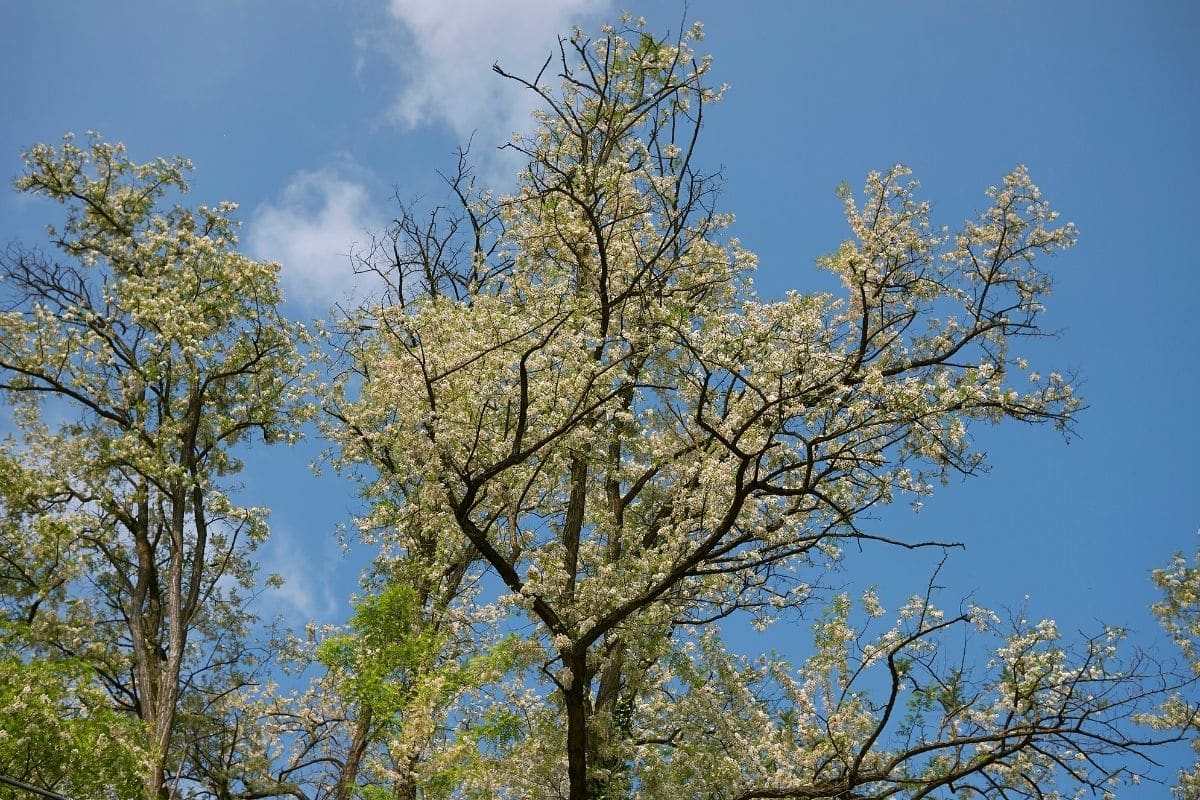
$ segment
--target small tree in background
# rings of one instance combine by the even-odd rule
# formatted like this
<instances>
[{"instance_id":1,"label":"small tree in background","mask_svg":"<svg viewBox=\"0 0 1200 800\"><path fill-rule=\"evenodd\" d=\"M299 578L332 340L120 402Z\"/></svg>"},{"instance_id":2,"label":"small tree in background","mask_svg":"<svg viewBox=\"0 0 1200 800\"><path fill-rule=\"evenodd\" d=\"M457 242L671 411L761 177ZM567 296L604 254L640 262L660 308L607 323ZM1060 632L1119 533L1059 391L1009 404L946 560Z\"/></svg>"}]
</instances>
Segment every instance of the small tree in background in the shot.
<instances>
[{"instance_id":1,"label":"small tree in background","mask_svg":"<svg viewBox=\"0 0 1200 800\"><path fill-rule=\"evenodd\" d=\"M87 667L89 674L75 678L105 691L111 705L140 719L149 763L140 773L146 797L168 797L186 744L176 734L182 714L204 714L209 702L248 681L256 660L245 639L251 616L244 605L256 571L250 553L266 538L265 510L237 505L230 496L231 479L242 467L233 450L258 435L267 441L290 440L305 412L297 378L307 334L278 315L277 266L238 255L232 204L190 209L165 202L186 190L184 159L133 163L120 147L93 137L81 148L69 135L58 148L40 144L27 152L17 189L65 205L65 223L47 230L54 254L13 245L0 260L0 383L21 436L4 444L6 463L20 460L24 478L5 487L7 513L21 512L29 523L4 529L4 646L24 659L64 659Z\"/></svg>"}]
</instances>

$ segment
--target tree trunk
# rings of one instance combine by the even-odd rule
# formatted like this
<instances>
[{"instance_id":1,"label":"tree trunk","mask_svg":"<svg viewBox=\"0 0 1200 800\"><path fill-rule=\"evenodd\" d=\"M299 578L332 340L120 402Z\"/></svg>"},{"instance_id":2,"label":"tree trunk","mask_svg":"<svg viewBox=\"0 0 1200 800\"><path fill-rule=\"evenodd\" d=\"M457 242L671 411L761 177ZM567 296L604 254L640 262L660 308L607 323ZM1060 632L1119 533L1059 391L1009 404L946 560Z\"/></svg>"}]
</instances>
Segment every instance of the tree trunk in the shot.
<instances>
[{"instance_id":1,"label":"tree trunk","mask_svg":"<svg viewBox=\"0 0 1200 800\"><path fill-rule=\"evenodd\" d=\"M592 800L588 777L588 741L589 695L586 677L586 652L582 655L572 653L571 658L564 658L564 664L574 673L569 685L565 686L564 697L567 719L567 747L569 790L569 800Z\"/></svg>"},{"instance_id":2,"label":"tree trunk","mask_svg":"<svg viewBox=\"0 0 1200 800\"><path fill-rule=\"evenodd\" d=\"M356 724L351 744L340 776L332 800L350 800L355 785L358 769L369 740L369 730L373 715L370 707L363 705L359 719Z\"/></svg>"}]
</instances>

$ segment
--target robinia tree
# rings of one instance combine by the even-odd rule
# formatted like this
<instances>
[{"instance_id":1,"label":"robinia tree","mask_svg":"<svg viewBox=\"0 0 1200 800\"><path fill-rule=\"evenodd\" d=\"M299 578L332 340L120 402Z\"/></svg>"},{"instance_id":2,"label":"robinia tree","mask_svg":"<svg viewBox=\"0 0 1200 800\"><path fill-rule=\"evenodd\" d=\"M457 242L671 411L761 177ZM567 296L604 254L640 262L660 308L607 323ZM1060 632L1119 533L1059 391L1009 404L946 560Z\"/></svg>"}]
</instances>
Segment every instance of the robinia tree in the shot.
<instances>
[{"instance_id":1,"label":"robinia tree","mask_svg":"<svg viewBox=\"0 0 1200 800\"><path fill-rule=\"evenodd\" d=\"M1190 666L1194 674L1200 677L1200 550L1190 563L1182 553L1176 553L1169 566L1153 572L1153 580L1162 593L1162 599L1151 608ZM1190 729L1193 735L1191 745L1198 758L1190 767L1180 770L1173 791L1175 797L1184 800L1200 797L1200 740L1195 734L1200 725L1195 703L1186 694L1175 693L1164 700L1157 713L1145 715L1142 721L1160 730Z\"/></svg>"},{"instance_id":2,"label":"robinia tree","mask_svg":"<svg viewBox=\"0 0 1200 800\"><path fill-rule=\"evenodd\" d=\"M94 137L80 147L69 135L58 147L39 145L27 152L17 189L65 205L65 222L47 230L54 252L12 245L0 260L0 384L20 436L4 441L0 577L4 670L62 677L77 700L58 704L63 717L77 716L86 733L114 713L137 724L108 724L92 753L98 759L122 737L147 799L178 794L182 758L192 744L179 732L203 730L219 700L250 679L255 659L245 639L251 617L244 604L256 570L250 553L266 537L265 510L235 504L230 480L242 467L234 449L256 436L269 441L291 439L305 411L297 375L307 334L278 315L277 266L238 255L232 204L191 209L169 203L187 189L184 159L132 162L120 147Z\"/></svg>"},{"instance_id":3,"label":"robinia tree","mask_svg":"<svg viewBox=\"0 0 1200 800\"><path fill-rule=\"evenodd\" d=\"M841 279L843 291L760 300L753 291L754 256L726 233L732 218L716 211L718 181L699 166L701 123L720 92L708 84L709 62L689 49L700 27L666 41L636 25L568 38L538 76L514 79L540 98L536 132L510 144L527 163L510 195L483 192L463 168L450 181L461 210L405 211L362 264L383 278L381 297L345 320L341 376L326 401L341 464L361 476L371 511L359 524L381 552L370 590L403 610L391 616L393 633L442 654L475 614L521 640L480 638L484 653L500 640L512 655L500 686L444 692L446 678L406 649L396 662L413 668L371 674L400 683L392 721L370 756L404 797L683 798L1054 797L1080 788L1103 792L1140 774L1153 735L1129 723L1175 680L1142 656L1121 657L1115 629L1069 645L1050 622L1007 620L973 605L942 612L925 586L890 617L875 598L824 597L812 588L823 569L842 563L847 542L912 548L933 543L896 541L861 524L866 509L930 492L939 477L981 469L971 430L980 424L1023 423L1069 430L1080 404L1069 376L1027 364L1021 346L1039 335L1050 280L1039 264L1076 240L1020 166L987 191L986 210L957 229L938 227L903 166L869 175L862 195L842 192L851 238L818 263ZM729 651L718 621L764 621L823 602L808 660L750 659ZM339 669L380 650L335 646ZM420 681L439 680L436 703ZM390 616L374 612L371 625L387 627Z\"/></svg>"}]
</instances>

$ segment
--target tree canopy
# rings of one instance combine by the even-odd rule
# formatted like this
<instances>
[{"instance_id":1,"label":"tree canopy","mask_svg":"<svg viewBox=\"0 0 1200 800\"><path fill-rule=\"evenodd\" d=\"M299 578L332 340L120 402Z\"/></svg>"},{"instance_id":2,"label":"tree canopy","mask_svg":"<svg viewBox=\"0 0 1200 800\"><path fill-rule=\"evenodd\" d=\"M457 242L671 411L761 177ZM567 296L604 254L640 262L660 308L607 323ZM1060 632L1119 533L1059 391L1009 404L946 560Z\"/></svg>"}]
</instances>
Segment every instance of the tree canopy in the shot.
<instances>
[{"instance_id":1,"label":"tree canopy","mask_svg":"<svg viewBox=\"0 0 1200 800\"><path fill-rule=\"evenodd\" d=\"M889 613L872 590L857 598L819 588L830 569L855 570L854 546L945 549L955 543L902 539L863 523L870 509L929 495L949 475L981 472L978 426L1025 423L1070 432L1081 405L1074 376L1034 360L1051 282L1043 263L1076 239L1020 165L987 190L984 211L953 229L937 223L904 166L869 174L862 192L840 191L850 238L817 262L841 281L842 291L761 299L754 290L755 256L734 237L700 147L704 118L718 98L696 26L668 39L632 23L569 36L535 77L496 72L538 96L537 129L508 145L525 164L508 194L480 187L464 152L448 182L455 205L430 212L407 206L357 264L379 280L374 298L339 314L324 341L328 383L311 392L335 466L358 481L365 510L354 525L376 554L346 626L273 642L269 662L255 651L245 594L255 587L254 546L266 537L265 510L241 505L232 478L249 439L290 440L308 415L305 330L280 316L275 266L237 254L233 207L163 207L185 188L183 160L134 163L101 139L31 149L18 188L66 204L66 223L48 233L62 260L16 246L1 260L0 381L21 433L0 451L0 632L14 698L41 681L51 688L0 721L0 772L86 797L513 798L1038 798L1110 792L1146 774L1155 747L1194 725L1193 674L1127 646L1114 627L1071 639L1053 624L939 599L934 575ZM1195 572L1179 563L1157 577L1168 597L1157 611L1192 659ZM730 630L810 618L812 639L788 656L737 653ZM63 751L29 735L7 750L12 732L33 722L78 745ZM80 746L106 765L98 785L78 776ZM301 686L285 672L304 668L312 679Z\"/></svg>"}]
</instances>

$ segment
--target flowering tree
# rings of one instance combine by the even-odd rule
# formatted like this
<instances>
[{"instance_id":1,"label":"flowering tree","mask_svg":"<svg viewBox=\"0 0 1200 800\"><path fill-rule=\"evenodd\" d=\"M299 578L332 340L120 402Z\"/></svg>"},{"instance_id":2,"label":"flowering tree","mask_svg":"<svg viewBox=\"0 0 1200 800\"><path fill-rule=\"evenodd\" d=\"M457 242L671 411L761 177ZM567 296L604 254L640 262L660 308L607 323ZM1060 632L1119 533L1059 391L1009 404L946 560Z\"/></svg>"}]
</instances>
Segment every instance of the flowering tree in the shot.
<instances>
[{"instance_id":1,"label":"flowering tree","mask_svg":"<svg viewBox=\"0 0 1200 800\"><path fill-rule=\"evenodd\" d=\"M267 534L264 510L235 505L228 480L242 467L233 448L257 435L268 441L291 438L304 408L299 402L297 368L306 333L278 315L277 266L238 255L232 204L192 209L159 206L186 189L184 159L133 163L120 147L94 137L82 148L69 135L58 148L40 144L27 152L17 189L66 205L65 223L47 230L58 256L14 246L0 260L0 383L22 437L4 443L4 463L25 465L6 473L3 598L5 645L26 659L63 658L88 667L87 681L107 692L109 703L141 720L147 757L141 776L146 797L168 796L187 745L179 734L181 714L203 715L209 703L245 681L255 661L244 639L249 617L242 593L253 585L254 567L248 555Z\"/></svg>"},{"instance_id":2,"label":"flowering tree","mask_svg":"<svg viewBox=\"0 0 1200 800\"><path fill-rule=\"evenodd\" d=\"M101 796L110 790L129 797L138 793L145 756L145 738L138 721L112 708L107 695L95 682L89 665L82 660L60 657L30 657L6 635L0 641L0 775L76 797ZM70 535L53 516L42 516L36 502L46 485L38 475L0 455L0 584L6 592L0 598L5 635L15 623L28 619L45 599L57 596L69 575L56 543Z\"/></svg>"},{"instance_id":3,"label":"flowering tree","mask_svg":"<svg viewBox=\"0 0 1200 800\"><path fill-rule=\"evenodd\" d=\"M442 715L463 765L450 796L796 798L1050 796L1053 779L1105 789L1133 767L1109 759L1142 747L1123 724L1162 685L1145 683L1158 670L1140 659L1117 665L1112 630L1068 648L1051 623L1002 622L981 608L943 615L926 592L901 609L895 625L868 636L867 621L884 613L869 596L864 619L839 597L815 631L815 656L796 669L775 660L752 662L726 652L714 623L734 615L763 621L815 601L811 575L840 560L843 543L870 539L910 548L934 543L892 541L861 526L861 512L906 494L921 496L949 472L975 473L983 461L970 442L972 425L1013 421L1069 429L1080 404L1068 376L1030 371L1020 345L1037 335L1050 282L1037 263L1075 242L1022 167L989 191L986 211L956 231L935 227L904 167L869 175L862 197L842 193L852 237L819 263L842 279L840 296L794 293L768 303L752 292L754 256L724 234L731 218L714 210L717 181L700 170L695 153L704 115L719 93L706 84L709 64L688 49L699 27L670 42L636 27L590 39L577 32L534 79L516 79L542 100L537 131L510 144L528 161L514 193L498 198L479 190L463 170L450 182L463 213L404 214L366 264L385 279L383 297L346 321L345 372L328 401L343 464L360 466L374 510L363 526L412 586L429 621L469 574L499 588L497 600L536 657L500 710ZM987 668L949 660L947 652L973 652L993 639ZM411 774L431 776L440 757L410 763ZM956 637L959 629L978 631L968 649ZM556 62L560 89L544 82Z\"/></svg>"},{"instance_id":4,"label":"flowering tree","mask_svg":"<svg viewBox=\"0 0 1200 800\"><path fill-rule=\"evenodd\" d=\"M1193 673L1200 677L1200 556L1199 552L1190 562L1180 553L1174 556L1170 565L1153 573L1153 580L1162 593L1162 599L1151 608L1190 665ZM1200 726L1200 705L1181 693L1175 693L1164 701L1157 713L1145 715L1143 721L1160 730L1190 730L1192 737L1192 746L1197 755L1197 761L1190 768L1180 771L1176 785L1173 789L1175 796L1184 800L1200 797L1200 740L1195 735Z\"/></svg>"}]
</instances>

